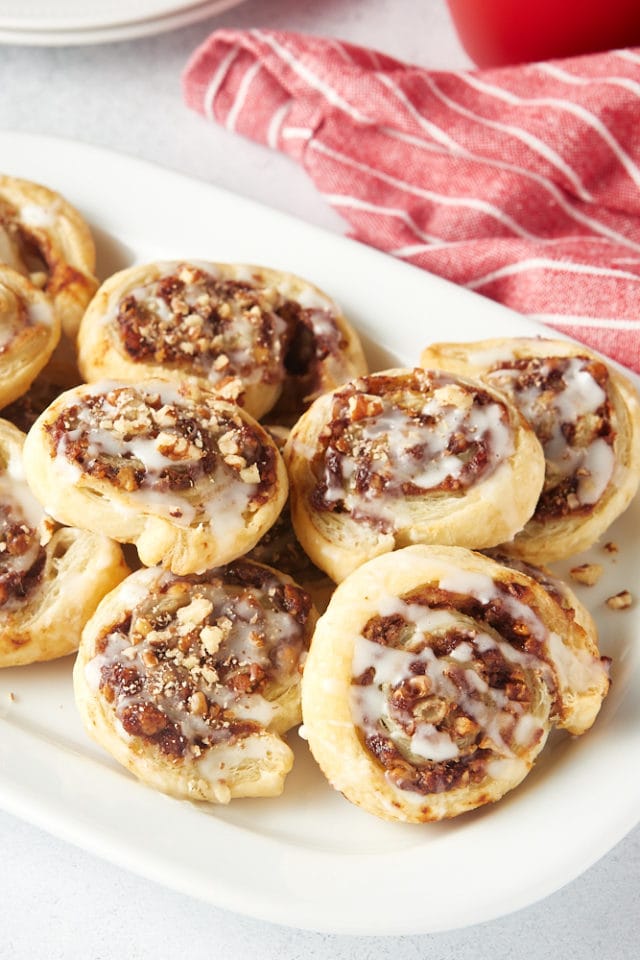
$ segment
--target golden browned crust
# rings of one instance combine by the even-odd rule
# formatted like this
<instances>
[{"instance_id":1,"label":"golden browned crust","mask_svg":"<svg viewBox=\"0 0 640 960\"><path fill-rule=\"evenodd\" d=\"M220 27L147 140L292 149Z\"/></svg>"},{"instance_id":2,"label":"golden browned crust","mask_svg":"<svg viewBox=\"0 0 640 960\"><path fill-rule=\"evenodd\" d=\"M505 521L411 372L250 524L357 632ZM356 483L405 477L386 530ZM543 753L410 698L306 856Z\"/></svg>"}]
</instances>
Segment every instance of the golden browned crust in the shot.
<instances>
[{"instance_id":1,"label":"golden browned crust","mask_svg":"<svg viewBox=\"0 0 640 960\"><path fill-rule=\"evenodd\" d=\"M530 770L554 723L577 735L591 726L609 687L607 664L600 660L595 637L582 628L573 612L528 575L462 548L415 545L368 562L339 585L316 629L303 678L302 702L304 726L313 755L334 788L371 813L386 819L419 822L451 817L496 800L520 783Z\"/></svg>"},{"instance_id":2,"label":"golden browned crust","mask_svg":"<svg viewBox=\"0 0 640 960\"><path fill-rule=\"evenodd\" d=\"M0 408L7 406L25 393L49 360L60 338L60 320L50 305L48 298L26 278L12 268L0 265Z\"/></svg>"},{"instance_id":3,"label":"golden browned crust","mask_svg":"<svg viewBox=\"0 0 640 960\"><path fill-rule=\"evenodd\" d=\"M0 419L0 666L14 666L61 657L77 649L82 629L102 598L128 574L120 547L108 538L72 528L57 528L45 516L41 508L26 486L21 457L24 435L10 423Z\"/></svg>"},{"instance_id":4,"label":"golden browned crust","mask_svg":"<svg viewBox=\"0 0 640 960\"><path fill-rule=\"evenodd\" d=\"M272 439L246 412L193 385L174 386L162 381L149 381L139 384L106 383L80 386L59 396L31 428L25 447L25 472L35 494L57 520L105 534L123 543L135 543L143 564L161 563L179 574L196 572L234 559L253 547L277 517L287 497L287 479L284 465Z\"/></svg>"},{"instance_id":5,"label":"golden browned crust","mask_svg":"<svg viewBox=\"0 0 640 960\"><path fill-rule=\"evenodd\" d=\"M329 296L309 282L286 272L245 264L225 264L200 261L170 261L135 266L113 275L102 285L84 316L79 336L79 362L85 378L90 381L105 377L133 380L157 376L173 380L190 379L238 403L258 418L276 406L279 416L297 415L315 396L367 370L358 337Z\"/></svg>"},{"instance_id":6,"label":"golden browned crust","mask_svg":"<svg viewBox=\"0 0 640 960\"><path fill-rule=\"evenodd\" d=\"M106 598L86 628L74 671L74 688L80 714L89 733L118 760L145 783L178 797L224 803L235 797L279 795L294 758L281 735L300 720L300 681L302 665L316 617L307 594L289 578L263 565L242 560L202 575L179 578L159 568L139 570Z\"/></svg>"},{"instance_id":7,"label":"golden browned crust","mask_svg":"<svg viewBox=\"0 0 640 960\"><path fill-rule=\"evenodd\" d=\"M590 547L628 506L640 483L640 406L637 393L629 380L605 363L604 359L581 344L543 338L503 338L467 343L436 343L422 351L421 362L424 366L476 377L503 391L530 421L543 446L546 459L545 483L533 517L507 548L514 554L532 563L545 563L570 556Z\"/></svg>"},{"instance_id":8,"label":"golden browned crust","mask_svg":"<svg viewBox=\"0 0 640 960\"><path fill-rule=\"evenodd\" d=\"M60 320L64 334L73 345L84 309L97 288L95 273L95 246L88 226L79 212L60 194L46 187L26 180L0 174L0 233L2 241L2 260L23 274L44 292L51 302Z\"/></svg>"},{"instance_id":9,"label":"golden browned crust","mask_svg":"<svg viewBox=\"0 0 640 960\"><path fill-rule=\"evenodd\" d=\"M474 381L413 370L390 370L358 379L318 399L294 427L284 450L291 483L291 508L295 533L313 562L338 582L367 559L414 542L453 544L476 548L493 545L519 531L532 513L542 485L543 459L540 445L517 411L498 393Z\"/></svg>"}]
</instances>

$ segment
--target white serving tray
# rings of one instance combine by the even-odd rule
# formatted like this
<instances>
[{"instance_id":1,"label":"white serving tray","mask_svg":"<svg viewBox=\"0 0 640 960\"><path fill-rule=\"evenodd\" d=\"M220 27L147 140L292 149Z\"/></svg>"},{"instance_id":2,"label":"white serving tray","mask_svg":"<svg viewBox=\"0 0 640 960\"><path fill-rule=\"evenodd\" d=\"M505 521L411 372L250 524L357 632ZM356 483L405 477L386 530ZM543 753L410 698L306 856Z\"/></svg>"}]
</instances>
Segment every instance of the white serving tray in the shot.
<instances>
[{"instance_id":1,"label":"white serving tray","mask_svg":"<svg viewBox=\"0 0 640 960\"><path fill-rule=\"evenodd\" d=\"M238 800L223 808L176 801L141 785L86 738L74 708L71 681L72 660L0 671L0 806L92 852L168 886L231 910L287 925L338 933L413 934L456 928L498 917L545 896L579 875L633 828L640 818L640 607L613 613L604 604L605 597L634 586L640 562L640 503L638 499L606 536L620 547L616 557L597 547L585 555L605 565L605 575L597 586L577 591L598 620L602 652L613 657L613 687L593 730L583 737L554 736L524 784L495 805L446 823L412 826L383 823L351 805L328 786L296 732L289 736L297 758L282 797L268 800ZM375 251L229 193L130 158L80 144L20 134L0 134L1 171L39 181L65 194L84 214L95 231L101 277L134 262L190 257L260 263L302 274L334 295L365 337L373 367L416 363L422 346L433 340L539 333L541 328L496 304Z\"/></svg>"}]
</instances>

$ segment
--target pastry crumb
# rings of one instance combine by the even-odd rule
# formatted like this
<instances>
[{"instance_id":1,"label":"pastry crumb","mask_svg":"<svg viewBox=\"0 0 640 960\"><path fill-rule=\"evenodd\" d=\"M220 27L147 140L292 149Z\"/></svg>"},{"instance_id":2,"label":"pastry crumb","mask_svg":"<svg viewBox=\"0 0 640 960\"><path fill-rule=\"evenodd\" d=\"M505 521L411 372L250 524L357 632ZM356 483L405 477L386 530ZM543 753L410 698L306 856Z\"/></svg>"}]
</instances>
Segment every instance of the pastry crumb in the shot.
<instances>
[{"instance_id":1,"label":"pastry crumb","mask_svg":"<svg viewBox=\"0 0 640 960\"><path fill-rule=\"evenodd\" d=\"M610 597L606 601L608 608L617 610L630 608L634 599L633 598L629 590L624 590Z\"/></svg>"},{"instance_id":2,"label":"pastry crumb","mask_svg":"<svg viewBox=\"0 0 640 960\"><path fill-rule=\"evenodd\" d=\"M16 701L16 697L13 691L9 691L8 694L8 698L10 702L14 702Z\"/></svg>"},{"instance_id":3,"label":"pastry crumb","mask_svg":"<svg viewBox=\"0 0 640 960\"><path fill-rule=\"evenodd\" d=\"M619 549L616 543L612 541L608 541L608 542L604 544L603 548L606 552L610 554L617 554Z\"/></svg>"},{"instance_id":4,"label":"pastry crumb","mask_svg":"<svg viewBox=\"0 0 640 960\"><path fill-rule=\"evenodd\" d=\"M602 565L595 563L585 563L570 569L570 574L572 579L581 584L588 586L592 586L596 584L602 575L603 569Z\"/></svg>"}]
</instances>

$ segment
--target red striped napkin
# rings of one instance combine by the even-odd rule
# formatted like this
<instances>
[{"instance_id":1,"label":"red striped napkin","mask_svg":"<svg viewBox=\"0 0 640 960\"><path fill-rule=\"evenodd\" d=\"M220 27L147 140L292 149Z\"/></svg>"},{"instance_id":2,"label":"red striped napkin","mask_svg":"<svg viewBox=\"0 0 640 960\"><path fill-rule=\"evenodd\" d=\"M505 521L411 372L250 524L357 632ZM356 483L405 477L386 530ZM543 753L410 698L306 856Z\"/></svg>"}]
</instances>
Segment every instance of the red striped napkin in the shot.
<instances>
[{"instance_id":1,"label":"red striped napkin","mask_svg":"<svg viewBox=\"0 0 640 960\"><path fill-rule=\"evenodd\" d=\"M492 71L432 72L399 62L385 55L335 40L255 29L247 32L221 30L212 34L194 54L184 73L184 95L189 106L235 131L290 154L304 166L327 201L349 222L353 237L499 301L571 335L640 372L640 50L625 50Z\"/></svg>"}]
</instances>

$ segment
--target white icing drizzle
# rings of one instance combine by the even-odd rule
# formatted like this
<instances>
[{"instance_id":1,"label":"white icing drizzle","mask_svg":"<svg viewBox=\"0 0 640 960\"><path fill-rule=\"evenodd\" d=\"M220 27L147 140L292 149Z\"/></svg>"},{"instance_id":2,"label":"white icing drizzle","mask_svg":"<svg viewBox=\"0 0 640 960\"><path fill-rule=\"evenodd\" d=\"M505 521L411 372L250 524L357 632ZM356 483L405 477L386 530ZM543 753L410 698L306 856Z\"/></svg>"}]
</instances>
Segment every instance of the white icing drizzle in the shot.
<instances>
[{"instance_id":1,"label":"white icing drizzle","mask_svg":"<svg viewBox=\"0 0 640 960\"><path fill-rule=\"evenodd\" d=\"M602 438L597 436L587 445L575 444L568 441L563 431L563 426L579 427L581 421L590 422L607 400L607 394L588 370L589 360L579 356L536 361L536 368L542 380L542 387L535 383L522 387L516 384L523 371L508 366L491 371L486 375L489 381L506 392L530 423L542 442L547 466L547 481L554 486L561 481L578 473L578 481L576 490L577 506L594 504L601 498L610 482L614 471L615 457L613 447ZM552 362L562 364L561 389L545 387L545 381L553 369Z\"/></svg>"},{"instance_id":2,"label":"white icing drizzle","mask_svg":"<svg viewBox=\"0 0 640 960\"><path fill-rule=\"evenodd\" d=\"M54 320L53 310L39 291L35 291L33 299L28 299L15 290L0 281L0 354L28 327L41 327L50 328Z\"/></svg>"},{"instance_id":3,"label":"white icing drizzle","mask_svg":"<svg viewBox=\"0 0 640 960\"><path fill-rule=\"evenodd\" d=\"M370 410L365 416L358 415L347 428L349 451L344 454L338 446L341 477L327 466L328 458L325 452L321 481L326 487L325 500L330 503L340 501L349 512L383 519L393 525L395 509L394 499L403 499L403 486L411 485L426 493L438 490L445 480L461 488L485 480L514 452L514 435L502 402L474 403L472 388L447 374L422 374L425 384L408 389L403 400L403 380L399 377L396 388L401 395L401 399L367 392L367 380L349 401L349 412L360 403ZM464 475L469 453L467 445L461 452L450 451L451 440L458 436L466 437L471 444L484 443L490 458L477 472ZM363 458L368 460L371 479L363 490L356 489L358 470ZM432 422L421 422L418 417L434 418Z\"/></svg>"},{"instance_id":4,"label":"white icing drizzle","mask_svg":"<svg viewBox=\"0 0 640 960\"><path fill-rule=\"evenodd\" d=\"M213 516L221 536L237 528L238 518L243 516L258 488L258 482L251 482L254 474L260 479L259 471L244 479L240 470L229 465L223 452L217 456L213 470L206 472L201 465L204 454L203 446L190 441L179 457L169 455L174 440L184 444L179 425L179 415L191 416L194 406L174 387L164 381L147 381L143 387L110 381L103 381L83 388L83 396L101 398L99 417L81 398L68 401L72 407L79 403L74 416L76 425L61 434L54 457L55 470L62 479L76 484L84 474L83 466L73 459L72 444L82 437L87 438L85 461L86 466L104 457L117 459L121 465L144 470L144 477L136 489L126 490L120 484L118 501L113 504L123 513L145 512L168 517L178 526L189 526L199 522L209 522ZM162 471L184 471L193 469L195 478L191 486L181 490L159 488ZM125 432L126 418L122 415L129 403L142 405L148 420L139 428L134 422L129 433ZM157 417L147 401L159 395L163 406ZM218 434L214 410L212 410L212 430ZM166 423L161 420L163 412L166 412Z\"/></svg>"},{"instance_id":5,"label":"white icing drizzle","mask_svg":"<svg viewBox=\"0 0 640 960\"><path fill-rule=\"evenodd\" d=\"M251 736L236 740L233 744L219 743L207 750L197 761L198 770L201 776L210 783L223 783L231 777L235 769L246 764L258 763L264 760L267 747L260 736Z\"/></svg>"},{"instance_id":6,"label":"white icing drizzle","mask_svg":"<svg viewBox=\"0 0 640 960\"><path fill-rule=\"evenodd\" d=\"M44 510L27 485L21 454L12 449L4 470L0 475L0 500L5 501L5 499L16 501L30 526L37 530L41 528L45 518Z\"/></svg>"},{"instance_id":7,"label":"white icing drizzle","mask_svg":"<svg viewBox=\"0 0 640 960\"><path fill-rule=\"evenodd\" d=\"M429 711L421 720L419 704L454 704L461 715L471 718L490 742L493 755L486 768L487 776L501 777L522 772L525 753L545 735L542 716L536 714L536 685L541 682L554 691L556 676L574 690L587 690L602 668L587 652L570 650L556 634L548 630L532 608L500 590L489 575L440 564L440 575L433 580L443 590L472 597L485 604L498 599L510 617L525 624L534 638L543 644L554 666L483 629L468 616L450 609L432 609L423 604L409 603L386 591L381 582L372 582L367 593L376 597L376 607L381 617L400 615L407 625L402 647L389 646L359 635L355 641L351 676L361 679L373 670L371 682L352 683L350 695L352 719L366 737L387 736L405 757L416 764L463 760L450 727L441 728ZM491 688L477 671L474 661L489 651L494 651L529 677L533 685L533 708L509 698L504 690ZM423 674L427 681L423 700L418 697L418 710L407 728L391 695L404 683L415 683ZM432 647L438 637L445 637L453 628L460 636L459 642L446 654L437 658ZM448 714L444 708L440 720Z\"/></svg>"},{"instance_id":8,"label":"white icing drizzle","mask_svg":"<svg viewBox=\"0 0 640 960\"><path fill-rule=\"evenodd\" d=\"M44 300L33 301L27 304L27 311L30 322L34 325L40 325L50 327L54 319L54 314L52 306Z\"/></svg>"},{"instance_id":9,"label":"white icing drizzle","mask_svg":"<svg viewBox=\"0 0 640 960\"><path fill-rule=\"evenodd\" d=\"M319 316L326 319L326 313L332 314L335 313L335 305L331 299L320 291L308 286L298 286L294 291L290 291L285 287L283 290L283 294L298 303L303 308L318 312ZM334 328L332 324L329 331L333 332Z\"/></svg>"},{"instance_id":10,"label":"white icing drizzle","mask_svg":"<svg viewBox=\"0 0 640 960\"><path fill-rule=\"evenodd\" d=\"M489 576L452 567L440 581L440 586L445 590L471 595L484 604L499 597L502 604L512 619L525 624L533 637L546 645L554 671L561 685L580 693L600 685L603 668L600 659L587 651L567 646L559 635L546 629L531 607L509 594L498 592L493 581ZM549 586L562 594L565 588L564 584L551 578ZM549 669L548 664L544 669L547 677ZM544 585L544 579L539 580Z\"/></svg>"},{"instance_id":11,"label":"white icing drizzle","mask_svg":"<svg viewBox=\"0 0 640 960\"><path fill-rule=\"evenodd\" d=\"M254 758L253 732L234 733L233 723L248 721L268 731L277 713L277 705L257 690L248 691L233 682L234 670L262 670L267 682L283 689L299 681L298 661L305 646L305 626L272 600L282 581L270 574L260 586L251 586L229 577L224 567L205 578L178 578L159 568L139 570L120 585L118 606L123 622L131 610L131 626L126 633L121 627L112 628L101 645L105 648L85 663L84 674L87 685L96 694L100 692L111 669L118 667L130 668L143 680L119 691L113 705L126 740L132 735L125 729L127 710L143 708L149 701L164 714L186 742L187 755L201 766L208 779L229 774L228 764ZM224 719L210 721L205 711L189 709L195 697L205 694L207 702L225 712ZM280 666L276 647L290 647L294 654ZM185 677L192 691L186 705L179 692ZM150 655L156 656L156 664L149 663ZM143 623L146 634L138 633ZM227 682L220 678L227 670Z\"/></svg>"},{"instance_id":12,"label":"white icing drizzle","mask_svg":"<svg viewBox=\"0 0 640 960\"><path fill-rule=\"evenodd\" d=\"M532 638L541 644L542 658L524 651L486 630L462 613L447 609L432 609L423 604L406 602L385 589L383 575L375 574L364 585L364 595L376 598L376 608L382 618L399 614L407 624L403 647L388 646L358 635L353 648L352 678L362 678L373 669L372 682L351 684L350 696L352 720L366 737L387 736L413 764L453 761L458 757L455 739L449 729L440 729L429 712L422 720L418 710L411 734L393 704L392 691L424 674L427 679L426 704L440 699L446 704L451 703L474 721L490 741L493 754L486 766L487 777L520 779L526 769L526 751L544 736L543 717L537 716L535 686L542 682L551 697L558 688L579 696L601 686L603 667L599 659L588 651L567 645L559 635L548 629L533 608L502 590L488 574L440 561L432 582L449 593L472 597L485 605L497 600L513 622L525 624ZM494 650L533 681L533 708L508 699L504 690L491 689L474 665L474 659ZM445 655L437 658L432 647L453 628L459 635L459 642ZM398 565L412 570L412 559L400 553L395 558Z\"/></svg>"},{"instance_id":13,"label":"white icing drizzle","mask_svg":"<svg viewBox=\"0 0 640 960\"><path fill-rule=\"evenodd\" d=\"M25 575L38 559L41 544L46 538L44 511L27 486L24 474L21 456L16 450L12 449L5 467L0 473L0 582L3 574ZM13 552L7 538L17 525L26 539L26 546L22 552ZM19 602L19 598L11 596L5 602L11 604Z\"/></svg>"},{"instance_id":14,"label":"white icing drizzle","mask_svg":"<svg viewBox=\"0 0 640 960\"><path fill-rule=\"evenodd\" d=\"M257 285L254 278L238 276L238 281L249 283L252 289L235 297L232 290L228 297L212 295L208 285L227 280L233 284L235 278L223 276L215 265L199 261L184 263L175 261L159 264L161 275L112 297L102 319L103 324L114 325L123 301L132 297L139 310L141 330L148 326L146 337L163 336L153 329L154 317L170 337L177 336L176 360L184 364L189 364L215 386L236 376L240 376L245 386L271 379L278 380L283 376L282 346L287 324L273 311L277 297L275 291ZM183 284L175 298L169 301L162 293L163 284L173 275ZM220 316L219 330L215 333L203 326L203 318L209 314L214 300ZM268 316L271 330L268 344L263 343L262 316ZM215 364L215 357L223 358L224 364Z\"/></svg>"},{"instance_id":15,"label":"white icing drizzle","mask_svg":"<svg viewBox=\"0 0 640 960\"><path fill-rule=\"evenodd\" d=\"M24 203L19 210L19 221L26 226L45 229L51 229L56 225L57 217L57 213L55 205L44 206L33 203Z\"/></svg>"}]
</instances>

